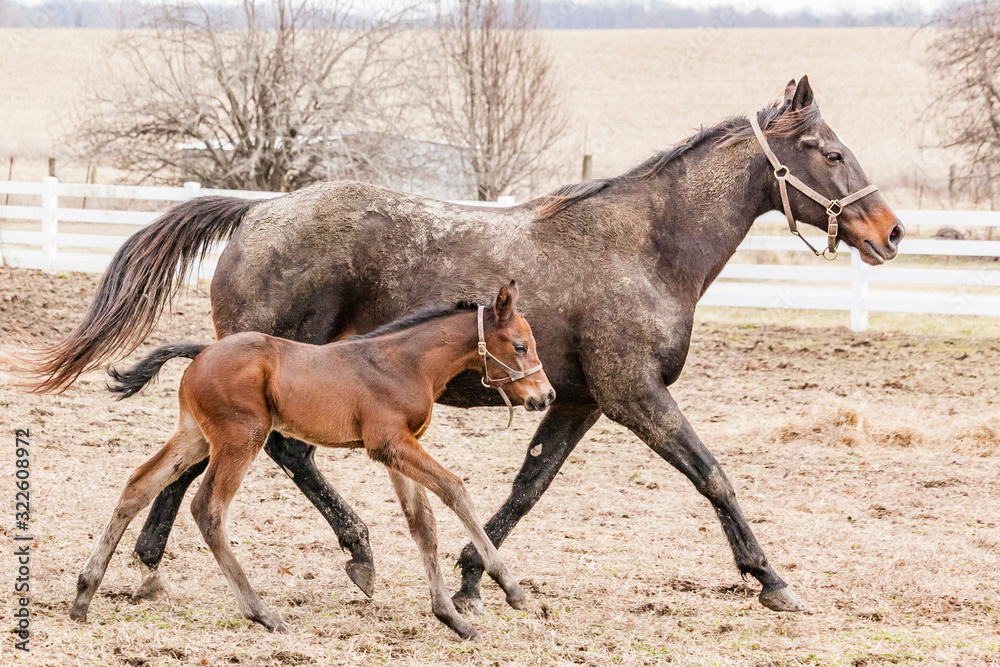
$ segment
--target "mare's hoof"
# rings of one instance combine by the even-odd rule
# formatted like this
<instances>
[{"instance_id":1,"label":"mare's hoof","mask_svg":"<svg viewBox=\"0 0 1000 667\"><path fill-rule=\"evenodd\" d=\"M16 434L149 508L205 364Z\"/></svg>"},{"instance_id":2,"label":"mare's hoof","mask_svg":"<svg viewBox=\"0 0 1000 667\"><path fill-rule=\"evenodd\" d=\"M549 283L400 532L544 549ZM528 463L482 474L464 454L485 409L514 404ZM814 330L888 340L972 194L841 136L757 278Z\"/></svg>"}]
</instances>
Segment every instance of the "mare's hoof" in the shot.
<instances>
[{"instance_id":1,"label":"mare's hoof","mask_svg":"<svg viewBox=\"0 0 1000 667\"><path fill-rule=\"evenodd\" d=\"M372 567L353 561L346 562L345 569L348 576L351 580L368 598L372 598L374 593L375 577L375 571Z\"/></svg>"},{"instance_id":2,"label":"mare's hoof","mask_svg":"<svg viewBox=\"0 0 1000 667\"><path fill-rule=\"evenodd\" d=\"M801 612L806 610L806 605L789 586L780 589L764 592L759 595L759 601L766 607L774 611L789 612Z\"/></svg>"},{"instance_id":3,"label":"mare's hoof","mask_svg":"<svg viewBox=\"0 0 1000 667\"><path fill-rule=\"evenodd\" d=\"M478 643L479 638L476 630L471 625L467 625L467 627L455 628L455 632L464 640Z\"/></svg>"},{"instance_id":4,"label":"mare's hoof","mask_svg":"<svg viewBox=\"0 0 1000 667\"><path fill-rule=\"evenodd\" d=\"M527 610L527 599L520 587L518 587L506 596L506 601L510 607L516 610L523 611Z\"/></svg>"},{"instance_id":5,"label":"mare's hoof","mask_svg":"<svg viewBox=\"0 0 1000 667\"><path fill-rule=\"evenodd\" d=\"M71 609L69 613L70 618L75 621L83 623L87 621L87 608L76 605L74 605Z\"/></svg>"},{"instance_id":6,"label":"mare's hoof","mask_svg":"<svg viewBox=\"0 0 1000 667\"><path fill-rule=\"evenodd\" d=\"M461 614L467 616L471 615L480 616L484 613L484 607L481 598L465 595L460 592L453 596L452 600L457 611Z\"/></svg>"},{"instance_id":7,"label":"mare's hoof","mask_svg":"<svg viewBox=\"0 0 1000 667\"><path fill-rule=\"evenodd\" d=\"M158 570L154 570L142 565L143 576L140 585L131 596L133 601L154 600L158 599L166 595L167 591L163 583Z\"/></svg>"}]
</instances>

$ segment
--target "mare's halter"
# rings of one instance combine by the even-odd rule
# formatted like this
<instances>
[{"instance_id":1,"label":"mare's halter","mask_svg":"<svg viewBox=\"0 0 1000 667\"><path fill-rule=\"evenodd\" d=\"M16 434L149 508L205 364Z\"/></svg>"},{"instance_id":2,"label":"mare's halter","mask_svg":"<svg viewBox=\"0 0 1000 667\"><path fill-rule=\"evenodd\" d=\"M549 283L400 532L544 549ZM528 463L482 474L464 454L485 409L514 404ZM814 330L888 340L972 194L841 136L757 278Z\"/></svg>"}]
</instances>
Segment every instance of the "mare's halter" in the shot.
<instances>
[{"instance_id":1,"label":"mare's halter","mask_svg":"<svg viewBox=\"0 0 1000 667\"><path fill-rule=\"evenodd\" d=\"M841 199L830 200L818 193L789 172L788 168L784 166L770 148L760 127L755 114L751 114L749 120L755 135L763 151L774 170L774 175L778 182L784 211L791 233L799 237L815 255L832 261L837 255L838 217L846 206L878 190L877 186L872 184ZM786 182L825 208L828 216L828 247L821 252L815 249L799 231L789 203Z\"/></svg>"},{"instance_id":2,"label":"mare's halter","mask_svg":"<svg viewBox=\"0 0 1000 667\"><path fill-rule=\"evenodd\" d=\"M508 366L487 350L484 332L484 306L478 305L478 353L482 361L482 377L481 381L484 387L497 389L509 410L510 415L508 429L512 423L515 409L502 387L505 384L515 382L542 370L542 363L524 371L517 370ZM488 358L496 364L506 373L508 377L493 378L489 375L487 364Z\"/></svg>"}]
</instances>

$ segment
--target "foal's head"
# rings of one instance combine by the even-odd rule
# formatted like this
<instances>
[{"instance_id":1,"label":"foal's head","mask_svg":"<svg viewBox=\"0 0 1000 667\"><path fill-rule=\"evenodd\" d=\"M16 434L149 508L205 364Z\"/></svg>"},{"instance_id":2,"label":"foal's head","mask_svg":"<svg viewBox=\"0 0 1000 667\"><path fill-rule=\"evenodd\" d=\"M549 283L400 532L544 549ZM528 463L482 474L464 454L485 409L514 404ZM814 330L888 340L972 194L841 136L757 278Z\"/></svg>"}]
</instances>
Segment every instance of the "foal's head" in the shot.
<instances>
[{"instance_id":1,"label":"foal's head","mask_svg":"<svg viewBox=\"0 0 1000 667\"><path fill-rule=\"evenodd\" d=\"M820 116L808 78L804 77L797 83L793 80L787 85L782 103L759 114L766 138L776 155L792 174L829 199L839 199L868 186L870 181L850 149ZM904 232L903 227L880 193L876 192L844 207L840 219L839 238L859 250L864 261L875 266L895 257ZM793 188L789 188L789 200L795 218L826 231L828 219L823 207ZM782 211L780 202L776 199L775 208Z\"/></svg>"},{"instance_id":2,"label":"foal's head","mask_svg":"<svg viewBox=\"0 0 1000 667\"><path fill-rule=\"evenodd\" d=\"M488 312L492 312L492 317L484 317L484 335L487 349L503 363L516 370L525 371L540 364L532 331L527 321L517 310L518 289L514 280L502 287ZM519 402L528 410L545 410L555 399L555 391L547 379L545 372L541 371L502 386L515 404ZM492 360L487 360L487 368L492 375L505 375Z\"/></svg>"}]
</instances>

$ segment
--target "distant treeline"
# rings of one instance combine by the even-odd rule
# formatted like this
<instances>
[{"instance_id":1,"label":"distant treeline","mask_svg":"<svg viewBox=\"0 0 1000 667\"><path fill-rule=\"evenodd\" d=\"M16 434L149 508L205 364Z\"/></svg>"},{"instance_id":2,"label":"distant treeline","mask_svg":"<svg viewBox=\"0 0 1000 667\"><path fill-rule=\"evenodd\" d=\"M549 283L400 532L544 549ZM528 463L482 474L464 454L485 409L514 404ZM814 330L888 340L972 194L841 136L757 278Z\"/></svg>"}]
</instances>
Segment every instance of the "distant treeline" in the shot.
<instances>
[{"instance_id":1,"label":"distant treeline","mask_svg":"<svg viewBox=\"0 0 1000 667\"><path fill-rule=\"evenodd\" d=\"M540 4L540 27L547 29L720 28L770 27L908 27L924 25L930 18L911 0L901 0L896 9L863 15L844 13L819 14L808 11L792 13L773 13L758 9L741 9L739 4L699 9L679 6L670 2L633 2L609 0L583 3L572 0L549 0ZM51 0L40 3L23 3L12 0L0 0L0 27L42 28L47 27L109 28L140 24L142 3L101 0ZM217 7L218 15L241 11L236 7L220 3Z\"/></svg>"}]
</instances>

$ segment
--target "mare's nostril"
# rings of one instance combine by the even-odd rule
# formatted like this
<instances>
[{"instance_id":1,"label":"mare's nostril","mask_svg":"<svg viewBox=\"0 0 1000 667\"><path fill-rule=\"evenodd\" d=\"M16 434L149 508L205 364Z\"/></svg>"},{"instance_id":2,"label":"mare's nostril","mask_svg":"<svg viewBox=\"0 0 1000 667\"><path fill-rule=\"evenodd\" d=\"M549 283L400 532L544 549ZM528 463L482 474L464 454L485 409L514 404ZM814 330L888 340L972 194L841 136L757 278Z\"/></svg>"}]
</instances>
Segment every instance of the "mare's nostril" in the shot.
<instances>
[{"instance_id":1,"label":"mare's nostril","mask_svg":"<svg viewBox=\"0 0 1000 667\"><path fill-rule=\"evenodd\" d=\"M892 228L888 234L886 242L889 247L894 250L897 248L899 242L905 235L905 229L901 223L897 222Z\"/></svg>"}]
</instances>

